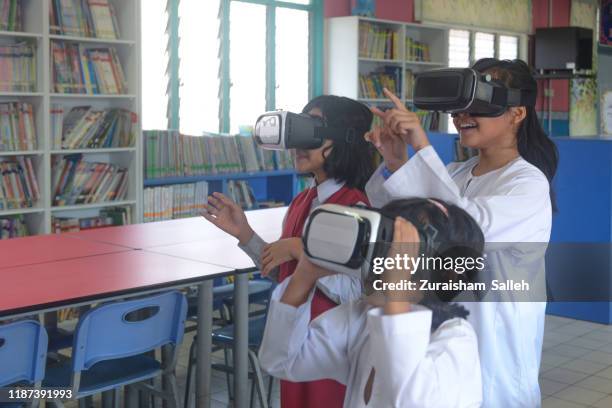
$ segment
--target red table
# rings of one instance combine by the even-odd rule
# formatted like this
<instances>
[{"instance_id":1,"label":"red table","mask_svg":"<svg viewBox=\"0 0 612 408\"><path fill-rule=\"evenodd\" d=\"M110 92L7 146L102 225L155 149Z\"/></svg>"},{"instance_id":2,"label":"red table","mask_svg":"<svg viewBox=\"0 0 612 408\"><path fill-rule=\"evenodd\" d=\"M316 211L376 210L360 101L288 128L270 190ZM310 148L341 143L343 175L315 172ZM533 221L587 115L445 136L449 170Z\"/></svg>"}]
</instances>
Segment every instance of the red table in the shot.
<instances>
[{"instance_id":1,"label":"red table","mask_svg":"<svg viewBox=\"0 0 612 408\"><path fill-rule=\"evenodd\" d=\"M149 252L128 250L123 252L84 257L41 264L26 265L2 270L2 289L0 289L0 316L35 313L84 303L88 304L103 300L174 287L181 287L200 282L208 278L231 274L233 269Z\"/></svg>"},{"instance_id":2,"label":"red table","mask_svg":"<svg viewBox=\"0 0 612 408\"><path fill-rule=\"evenodd\" d=\"M196 393L198 406L205 406L210 400L212 309L212 278L235 273L235 320L234 377L236 401L239 406L248 402L248 277L244 272L253 269L253 263L236 245L236 241L201 217L186 219L101 229L69 234L31 237L0 242L0 272L2 279L0 286L0 319L42 313L67 307L136 295L168 288L183 287L198 283L198 344L196 376ZM249 211L247 216L253 228L268 241L278 239L286 208Z\"/></svg>"},{"instance_id":3,"label":"red table","mask_svg":"<svg viewBox=\"0 0 612 408\"><path fill-rule=\"evenodd\" d=\"M115 253L130 250L127 248L98 242L82 240L77 240L65 235L56 235L36 236L12 239L0 242L0 269L32 264L38 264L81 257ZM3 281L2 285L6 285Z\"/></svg>"}]
</instances>

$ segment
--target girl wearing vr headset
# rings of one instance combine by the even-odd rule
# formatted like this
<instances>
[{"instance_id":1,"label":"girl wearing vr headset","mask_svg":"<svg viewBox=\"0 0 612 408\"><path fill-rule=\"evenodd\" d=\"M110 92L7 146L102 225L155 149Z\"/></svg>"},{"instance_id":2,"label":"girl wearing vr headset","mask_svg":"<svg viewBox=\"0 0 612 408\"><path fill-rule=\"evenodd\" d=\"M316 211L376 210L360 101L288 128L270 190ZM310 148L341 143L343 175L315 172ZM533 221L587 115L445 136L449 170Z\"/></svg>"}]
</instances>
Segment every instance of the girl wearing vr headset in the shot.
<instances>
[{"instance_id":1,"label":"girl wearing vr headset","mask_svg":"<svg viewBox=\"0 0 612 408\"><path fill-rule=\"evenodd\" d=\"M374 149L364 140L363 135L370 129L373 115L365 105L348 98L329 95L323 95L312 100L303 108L303 113L322 118L328 127L353 128L357 132L353 141L347 142L326 140L320 148L308 150L295 150L295 168L301 174L310 173L314 178L314 185L296 196L290 204L284 221L281 240L268 244L251 229L242 209L229 198L220 193L215 193L208 198L207 212L203 216L218 227L237 238L241 247L261 270L263 274L281 282L292 274L303 251L301 238L303 227L310 212L320 204L327 203L350 205L369 203L363 190L366 182L374 170ZM286 408L328 408L341 407L344 397L345 387L332 379L312 382L300 383L281 381L281 407ZM312 318L344 302L352 300L361 295L361 282L346 276L330 276L320 281L312 305Z\"/></svg>"},{"instance_id":2,"label":"girl wearing vr headset","mask_svg":"<svg viewBox=\"0 0 612 408\"><path fill-rule=\"evenodd\" d=\"M476 334L465 318L468 313L463 307L449 302L459 293L454 290L421 291L417 290L374 292L371 277L378 279L382 275L371 275L365 278L364 287L367 297L341 305L311 320L311 305L317 281L329 275L331 271L318 267L303 255L292 277L274 290L259 356L263 369L275 376L296 381L308 381L321 378L331 378L347 386L344 408L372 407L426 408L479 407L482 401L482 386ZM394 221L392 242L386 254L388 260L400 256L418 256L448 258L455 260L481 256L484 245L483 233L472 217L459 207L439 201L423 199L402 199L390 203L380 210ZM478 270L460 273L436 263L429 269L385 269L381 279L387 284L409 281L417 283L424 279L432 281L474 282ZM429 234L428 245L421 245L420 238L427 231L436 230L435 235Z\"/></svg>"},{"instance_id":3,"label":"girl wearing vr headset","mask_svg":"<svg viewBox=\"0 0 612 408\"><path fill-rule=\"evenodd\" d=\"M542 349L545 309L544 251L550 237L554 195L550 184L556 172L558 157L556 147L541 128L535 110L535 96L524 106L491 106L480 111L453 112L453 121L458 131L462 145L478 149L480 155L462 163L452 163L446 168L430 143L415 113L409 111L396 96L387 91L387 95L396 106L385 112L374 109L374 113L383 119L385 127L374 129L366 135L384 157L384 163L369 180L366 190L373 205L380 205L397 196L437 197L466 210L481 226L487 242L498 244L502 249L489 253L488 261L493 272L510 279L522 278L542 291L530 302L512 301L464 304L470 311L470 320L477 333L482 366L484 407L538 407L541 403L538 375ZM536 96L537 84L528 66L521 60L505 61L490 58L477 61L472 68L479 74L488 74L492 84ZM414 157L408 158L407 144L415 151ZM518 243L530 243L519 248Z\"/></svg>"}]
</instances>

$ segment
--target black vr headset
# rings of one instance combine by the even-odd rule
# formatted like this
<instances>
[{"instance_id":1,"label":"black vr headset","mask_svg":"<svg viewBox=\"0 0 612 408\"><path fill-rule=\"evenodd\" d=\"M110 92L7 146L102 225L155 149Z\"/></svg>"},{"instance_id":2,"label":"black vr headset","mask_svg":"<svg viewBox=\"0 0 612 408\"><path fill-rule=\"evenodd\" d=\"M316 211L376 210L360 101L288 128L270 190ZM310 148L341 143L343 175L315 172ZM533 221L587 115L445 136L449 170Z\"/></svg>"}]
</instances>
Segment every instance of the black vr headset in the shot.
<instances>
[{"instance_id":1,"label":"black vr headset","mask_svg":"<svg viewBox=\"0 0 612 408\"><path fill-rule=\"evenodd\" d=\"M373 260L378 257L386 257L389 249L389 244L393 241L394 218L384 214L381 210L357 206L347 206L332 204L323 204L315 209L310 215L306 222L302 237L305 255L314 263L329 270L358 277L364 282L368 280ZM437 240L438 232L432 225L424 224L418 220L408 220L417 228L420 240L419 255L433 253L437 248Z\"/></svg>"},{"instance_id":2,"label":"black vr headset","mask_svg":"<svg viewBox=\"0 0 612 408\"><path fill-rule=\"evenodd\" d=\"M508 88L500 81L492 79L491 74L483 74L471 68L451 68L449 69L437 69L424 72L415 75L415 81L413 91L413 102L416 107L423 110L447 112L453 115L464 112L473 116L496 117L504 113L508 107L519 106L535 106L537 90Z\"/></svg>"},{"instance_id":3,"label":"black vr headset","mask_svg":"<svg viewBox=\"0 0 612 408\"><path fill-rule=\"evenodd\" d=\"M356 133L356 128L348 128L328 127L322 118L304 113L294 113L286 111L273 111L265 113L258 118L255 125L253 136L257 144L264 149L278 150L293 149L315 149L321 147L326 139L350 143L354 140Z\"/></svg>"}]
</instances>

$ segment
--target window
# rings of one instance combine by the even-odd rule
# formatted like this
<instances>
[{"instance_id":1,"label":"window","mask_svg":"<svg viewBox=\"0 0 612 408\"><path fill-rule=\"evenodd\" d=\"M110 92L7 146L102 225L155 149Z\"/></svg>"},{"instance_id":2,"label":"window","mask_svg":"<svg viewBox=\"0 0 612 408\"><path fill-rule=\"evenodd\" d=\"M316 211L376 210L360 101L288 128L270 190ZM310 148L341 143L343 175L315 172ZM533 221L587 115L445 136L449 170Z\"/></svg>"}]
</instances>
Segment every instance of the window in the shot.
<instances>
[{"instance_id":1,"label":"window","mask_svg":"<svg viewBox=\"0 0 612 408\"><path fill-rule=\"evenodd\" d=\"M495 35L490 33L476 32L474 36L474 61L484 58L493 58L495 55Z\"/></svg>"},{"instance_id":2,"label":"window","mask_svg":"<svg viewBox=\"0 0 612 408\"><path fill-rule=\"evenodd\" d=\"M206 131L219 131L219 44L218 40L219 28L219 0L180 0L179 7L179 74L179 103L180 131L185 134L192 135L199 135Z\"/></svg>"},{"instance_id":3,"label":"window","mask_svg":"<svg viewBox=\"0 0 612 408\"><path fill-rule=\"evenodd\" d=\"M449 29L449 38L448 59L450 67L468 67L474 62L482 58L488 58L493 57L501 59L514 59L519 58L519 37L510 35L498 35L493 33L481 32L470 32L469 30Z\"/></svg>"},{"instance_id":4,"label":"window","mask_svg":"<svg viewBox=\"0 0 612 408\"><path fill-rule=\"evenodd\" d=\"M186 134L198 135L207 132L237 132L241 125L252 125L260 113L277 107L289 110L300 110L312 95L322 92L322 50L323 0L148 0L142 5L143 71L143 129L167 128L171 125Z\"/></svg>"},{"instance_id":5,"label":"window","mask_svg":"<svg viewBox=\"0 0 612 408\"><path fill-rule=\"evenodd\" d=\"M168 42L168 36L166 30L168 15L166 11L166 0L148 0L146 7L142 7L142 111L142 129L166 129L168 125L167 107L168 103L167 95L168 79L167 73L168 57L166 50Z\"/></svg>"},{"instance_id":6,"label":"window","mask_svg":"<svg viewBox=\"0 0 612 408\"><path fill-rule=\"evenodd\" d=\"M302 10L286 9L278 9L276 13L276 93L275 108L280 109L300 112L309 99L309 55L307 51L309 47L308 29L309 25L308 13Z\"/></svg>"},{"instance_id":7,"label":"window","mask_svg":"<svg viewBox=\"0 0 612 408\"><path fill-rule=\"evenodd\" d=\"M518 37L514 36L500 35L498 41L499 41L498 54L499 54L498 58L503 59L507 59L512 60L518 58L518 51L519 41Z\"/></svg>"},{"instance_id":8,"label":"window","mask_svg":"<svg viewBox=\"0 0 612 408\"><path fill-rule=\"evenodd\" d=\"M262 5L233 1L230 6L230 132L237 133L240 125L254 125L258 116L266 110L266 6Z\"/></svg>"},{"instance_id":9,"label":"window","mask_svg":"<svg viewBox=\"0 0 612 408\"><path fill-rule=\"evenodd\" d=\"M449 32L449 67L468 67L470 64L470 32L466 30L459 30L451 29Z\"/></svg>"}]
</instances>

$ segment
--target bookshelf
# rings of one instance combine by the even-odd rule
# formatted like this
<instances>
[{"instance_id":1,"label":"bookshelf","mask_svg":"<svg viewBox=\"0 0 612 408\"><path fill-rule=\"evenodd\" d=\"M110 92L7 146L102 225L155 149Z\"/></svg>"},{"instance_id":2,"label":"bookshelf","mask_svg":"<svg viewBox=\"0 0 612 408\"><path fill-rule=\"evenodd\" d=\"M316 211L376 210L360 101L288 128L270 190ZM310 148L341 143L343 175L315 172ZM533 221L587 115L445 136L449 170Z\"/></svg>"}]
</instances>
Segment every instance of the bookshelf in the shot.
<instances>
[{"instance_id":1,"label":"bookshelf","mask_svg":"<svg viewBox=\"0 0 612 408\"><path fill-rule=\"evenodd\" d=\"M107 0L115 10L114 17L119 35L115 38L95 38L92 34L82 35L78 33L63 34L66 30L58 30L51 24L50 13L56 11L53 0L21 0L23 21L19 31L0 31L0 46L21 43L33 44L35 48L35 64L36 70L35 89L26 92L14 91L0 91L0 104L12 102L29 103L33 108L33 120L37 141L36 149L26 150L22 149L10 151L4 148L0 148L0 162L13 161L20 157L31 158L40 194L40 199L29 208L13 208L0 210L0 219L18 216L23 217L30 235L53 233L52 217L94 217L99 215L100 210L124 206L129 212L131 222L140 222L142 218L142 187L143 183L142 146L140 122L141 114L141 97L140 14L141 0ZM51 45L55 42L65 44L78 44L83 50L113 48L123 71L126 87L122 94L94 94L57 92L54 83L54 57ZM134 113L138 119L133 125L133 143L124 147L115 146L94 148L85 146L66 150L59 146L55 146L52 140L52 107L61 106L65 115L73 108L79 106L90 106L95 110L114 109L123 109ZM90 202L60 206L54 205L53 194L54 186L53 167L64 158L79 154L85 162L106 163L128 169L127 194L125 198L117 201Z\"/></svg>"},{"instance_id":2,"label":"bookshelf","mask_svg":"<svg viewBox=\"0 0 612 408\"><path fill-rule=\"evenodd\" d=\"M388 86L389 82L384 81L394 80L395 90L402 101L410 108L412 93L410 86L410 75L430 69L448 66L448 29L443 27L401 22L356 16L330 18L326 21L327 39L326 59L327 63L326 89L328 93L346 96L360 101L369 105L388 106L388 102L380 90L381 86ZM438 129L446 129L446 115L440 115ZM364 85L363 78L378 77L368 85Z\"/></svg>"}]
</instances>

